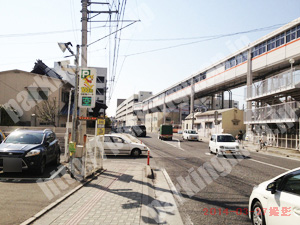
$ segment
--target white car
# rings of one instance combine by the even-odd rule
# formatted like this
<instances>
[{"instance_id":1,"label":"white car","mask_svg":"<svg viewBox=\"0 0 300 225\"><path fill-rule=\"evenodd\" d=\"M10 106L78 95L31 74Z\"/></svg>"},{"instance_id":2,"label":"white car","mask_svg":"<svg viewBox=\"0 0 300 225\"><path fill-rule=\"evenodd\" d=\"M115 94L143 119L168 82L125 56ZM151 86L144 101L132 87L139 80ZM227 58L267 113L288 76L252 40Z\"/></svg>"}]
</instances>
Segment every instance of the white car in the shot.
<instances>
[{"instance_id":1,"label":"white car","mask_svg":"<svg viewBox=\"0 0 300 225\"><path fill-rule=\"evenodd\" d=\"M241 153L240 154L239 144L231 134L213 134L209 142L209 149L210 153L214 153L218 155L218 156L227 155L240 155Z\"/></svg>"},{"instance_id":2,"label":"white car","mask_svg":"<svg viewBox=\"0 0 300 225\"><path fill-rule=\"evenodd\" d=\"M108 134L104 135L104 150L105 154L124 155L131 155L136 157L141 155L143 154L147 154L148 148L147 146L140 142L136 138L132 137L128 137L128 135L116 134Z\"/></svg>"},{"instance_id":3,"label":"white car","mask_svg":"<svg viewBox=\"0 0 300 225\"><path fill-rule=\"evenodd\" d=\"M185 130L184 130L182 135L182 139L185 140L194 140L198 141L199 139L198 134L195 130L189 129Z\"/></svg>"},{"instance_id":4,"label":"white car","mask_svg":"<svg viewBox=\"0 0 300 225\"><path fill-rule=\"evenodd\" d=\"M289 225L300 225L300 167L282 174L270 180L264 182L254 187L251 195L249 201L249 216L253 224L260 225L268 224L266 225L280 225L284 224Z\"/></svg>"}]
</instances>

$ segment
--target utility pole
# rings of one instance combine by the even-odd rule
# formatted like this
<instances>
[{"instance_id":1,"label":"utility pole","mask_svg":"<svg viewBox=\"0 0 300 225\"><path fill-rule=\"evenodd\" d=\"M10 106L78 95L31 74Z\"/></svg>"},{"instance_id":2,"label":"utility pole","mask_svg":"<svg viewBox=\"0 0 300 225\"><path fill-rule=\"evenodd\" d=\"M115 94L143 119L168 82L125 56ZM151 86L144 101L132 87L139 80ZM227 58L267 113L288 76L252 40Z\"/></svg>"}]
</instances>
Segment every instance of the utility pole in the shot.
<instances>
[{"instance_id":1,"label":"utility pole","mask_svg":"<svg viewBox=\"0 0 300 225\"><path fill-rule=\"evenodd\" d=\"M86 68L87 66L87 32L88 12L87 7L89 3L89 0L82 0L82 34L81 53L81 68ZM86 122L85 120L81 120L80 122L79 129L79 136L78 141L81 145L83 142L83 135L86 134ZM80 116L86 117L87 115L87 109L80 109L80 113L79 111ZM74 87L78 89L78 85Z\"/></svg>"},{"instance_id":2,"label":"utility pole","mask_svg":"<svg viewBox=\"0 0 300 225\"><path fill-rule=\"evenodd\" d=\"M91 19L101 14L107 14L118 13L118 11L110 11L112 10L104 11L88 11L88 6L92 4L105 5L109 5L109 3L101 2L90 2L90 0L82 0L82 34L81 55L81 68L86 68L88 67L87 60L87 46L88 48L87 39L87 31L88 33L87 27L87 23L90 22L103 22L101 21L92 21ZM86 134L86 121L81 120L79 127L79 143L83 144L83 135ZM86 117L87 115L87 109L80 109L80 116L82 116ZM90 17L89 14L93 14Z\"/></svg>"}]
</instances>

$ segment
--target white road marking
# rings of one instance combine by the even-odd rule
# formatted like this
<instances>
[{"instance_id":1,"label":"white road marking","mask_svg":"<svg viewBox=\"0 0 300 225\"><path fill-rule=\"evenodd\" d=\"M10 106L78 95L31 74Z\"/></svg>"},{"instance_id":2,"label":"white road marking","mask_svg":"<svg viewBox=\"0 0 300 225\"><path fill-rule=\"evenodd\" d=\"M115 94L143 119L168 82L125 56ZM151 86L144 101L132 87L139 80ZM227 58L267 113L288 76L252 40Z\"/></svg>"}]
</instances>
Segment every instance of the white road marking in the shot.
<instances>
[{"instance_id":1,"label":"white road marking","mask_svg":"<svg viewBox=\"0 0 300 225\"><path fill-rule=\"evenodd\" d=\"M173 194L176 198L178 201L178 202L182 204L183 203L183 199L182 199L180 194L178 192L172 181L167 172L163 167L161 170L163 173L168 183Z\"/></svg>"},{"instance_id":2,"label":"white road marking","mask_svg":"<svg viewBox=\"0 0 300 225\"><path fill-rule=\"evenodd\" d=\"M174 139L172 140L177 140L178 141L177 144L178 146L175 146L176 144L173 144L167 141L161 141L172 146L173 147L177 148L183 151L184 151L186 150L180 147L180 143L179 139Z\"/></svg>"},{"instance_id":3,"label":"white road marking","mask_svg":"<svg viewBox=\"0 0 300 225\"><path fill-rule=\"evenodd\" d=\"M267 163L252 159L247 159L258 163L259 163L273 167L288 171L291 170L283 167L282 167L274 165Z\"/></svg>"},{"instance_id":4,"label":"white road marking","mask_svg":"<svg viewBox=\"0 0 300 225\"><path fill-rule=\"evenodd\" d=\"M207 152L204 154L209 155L214 155L211 153Z\"/></svg>"},{"instance_id":5,"label":"white road marking","mask_svg":"<svg viewBox=\"0 0 300 225\"><path fill-rule=\"evenodd\" d=\"M65 168L67 167L64 166L62 166L53 174L52 175L50 178L47 179L51 180L53 179Z\"/></svg>"}]
</instances>

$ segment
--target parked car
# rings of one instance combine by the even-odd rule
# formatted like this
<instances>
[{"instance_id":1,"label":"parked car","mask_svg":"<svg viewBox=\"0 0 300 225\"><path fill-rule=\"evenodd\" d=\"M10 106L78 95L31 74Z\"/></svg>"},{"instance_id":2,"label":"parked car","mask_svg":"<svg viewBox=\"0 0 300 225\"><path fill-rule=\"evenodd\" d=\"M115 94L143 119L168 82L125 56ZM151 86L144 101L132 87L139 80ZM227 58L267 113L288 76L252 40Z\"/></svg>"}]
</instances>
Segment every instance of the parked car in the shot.
<instances>
[{"instance_id":1,"label":"parked car","mask_svg":"<svg viewBox=\"0 0 300 225\"><path fill-rule=\"evenodd\" d=\"M214 153L218 155L218 156L227 155L240 155L239 144L240 143L237 143L234 137L230 134L213 134L210 139L209 145L209 149L211 153Z\"/></svg>"},{"instance_id":2,"label":"parked car","mask_svg":"<svg viewBox=\"0 0 300 225\"><path fill-rule=\"evenodd\" d=\"M44 173L45 168L46 164L52 162L56 164L60 164L60 147L57 139L55 134L52 130L48 129L42 130L29 130L25 129L23 130L17 130L8 135L4 141L0 145L0 169L3 169L4 172L21 172L24 170L30 170L40 175Z\"/></svg>"},{"instance_id":3,"label":"parked car","mask_svg":"<svg viewBox=\"0 0 300 225\"><path fill-rule=\"evenodd\" d=\"M123 134L108 134L104 135L104 150L105 154L124 155L131 155L136 157L141 155L143 154L147 154L148 148L147 146L142 143L138 143L127 137L126 134L122 135Z\"/></svg>"},{"instance_id":4,"label":"parked car","mask_svg":"<svg viewBox=\"0 0 300 225\"><path fill-rule=\"evenodd\" d=\"M159 134L159 139L164 140L172 140L173 138L173 126L171 125L162 124L160 125Z\"/></svg>"},{"instance_id":5,"label":"parked car","mask_svg":"<svg viewBox=\"0 0 300 225\"><path fill-rule=\"evenodd\" d=\"M146 127L143 125L135 125L137 126L132 126L131 129L131 133L133 136L142 137L146 137Z\"/></svg>"},{"instance_id":6,"label":"parked car","mask_svg":"<svg viewBox=\"0 0 300 225\"><path fill-rule=\"evenodd\" d=\"M291 225L300 225L300 167L284 173L274 178L264 182L254 187L251 195L249 201L249 216L253 224L258 224L265 225L263 224L278 225L286 224Z\"/></svg>"},{"instance_id":7,"label":"parked car","mask_svg":"<svg viewBox=\"0 0 300 225\"><path fill-rule=\"evenodd\" d=\"M182 135L182 139L185 140L194 140L198 141L199 139L198 133L194 130L190 129L186 129L188 130L184 130Z\"/></svg>"}]
</instances>

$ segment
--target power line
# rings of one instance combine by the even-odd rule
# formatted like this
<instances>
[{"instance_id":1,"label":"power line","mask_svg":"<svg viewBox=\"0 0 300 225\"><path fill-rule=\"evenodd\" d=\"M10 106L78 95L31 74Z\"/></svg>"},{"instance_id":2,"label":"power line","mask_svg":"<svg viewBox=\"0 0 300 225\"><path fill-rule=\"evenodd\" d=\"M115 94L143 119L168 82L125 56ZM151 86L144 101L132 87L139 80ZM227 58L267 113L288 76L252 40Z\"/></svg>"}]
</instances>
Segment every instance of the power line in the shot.
<instances>
[{"instance_id":1,"label":"power line","mask_svg":"<svg viewBox=\"0 0 300 225\"><path fill-rule=\"evenodd\" d=\"M221 37L230 36L247 33L264 31L281 27L281 26L285 24L278 24L270 26L261 28L260 28L244 31L232 33L227 34L211 35L206 36L190 37L172 38L168 38L150 39L122 39L122 41L144 41L148 42L154 41L152 42L159 41L173 41L188 40L203 39Z\"/></svg>"},{"instance_id":2,"label":"power line","mask_svg":"<svg viewBox=\"0 0 300 225\"><path fill-rule=\"evenodd\" d=\"M195 44L202 42L204 42L208 41L225 37L228 37L243 34L255 32L262 31L263 28L259 29L257 29L245 31L232 33L222 35L210 36L212 38L207 38L203 40L196 41L174 45L161 48L149 50L147 51L134 53L126 55L124 56L131 56L143 54L148 53L165 50L178 47ZM271 27L268 27L268 29L271 29ZM272 26L274 30L274 27L275 25ZM203 38L202 36L201 38Z\"/></svg>"}]
</instances>

